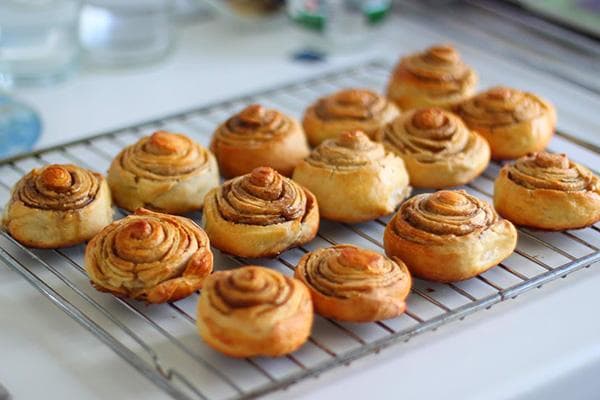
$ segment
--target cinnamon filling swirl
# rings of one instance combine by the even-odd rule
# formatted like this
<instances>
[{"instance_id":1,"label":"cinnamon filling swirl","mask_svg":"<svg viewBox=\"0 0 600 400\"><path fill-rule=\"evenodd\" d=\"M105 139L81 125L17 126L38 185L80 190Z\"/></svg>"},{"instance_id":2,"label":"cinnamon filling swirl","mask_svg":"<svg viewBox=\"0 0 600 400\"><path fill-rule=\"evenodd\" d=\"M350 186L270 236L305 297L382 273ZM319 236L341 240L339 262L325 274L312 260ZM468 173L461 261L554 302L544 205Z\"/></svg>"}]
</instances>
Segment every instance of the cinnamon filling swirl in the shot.
<instances>
[{"instance_id":1,"label":"cinnamon filling swirl","mask_svg":"<svg viewBox=\"0 0 600 400\"><path fill-rule=\"evenodd\" d=\"M401 61L401 66L415 79L428 84L432 90L443 92L457 92L462 90L466 85L470 84L470 76L472 72L471 68L462 61L458 52L451 46L446 46L442 45L429 48L425 52L412 55L405 58Z\"/></svg>"},{"instance_id":2,"label":"cinnamon filling swirl","mask_svg":"<svg viewBox=\"0 0 600 400\"><path fill-rule=\"evenodd\" d=\"M216 133L215 138L226 143L235 143L252 141L261 142L271 141L275 137L284 135L290 130L291 124L289 118L279 111L267 109L258 104L252 104L237 114L227 120Z\"/></svg>"},{"instance_id":3,"label":"cinnamon filling swirl","mask_svg":"<svg viewBox=\"0 0 600 400\"><path fill-rule=\"evenodd\" d=\"M216 196L218 210L224 219L235 223L265 226L303 218L307 207L307 196L303 189L297 184L291 180L282 176L270 167L260 167L255 169L249 174L225 182Z\"/></svg>"},{"instance_id":4,"label":"cinnamon filling swirl","mask_svg":"<svg viewBox=\"0 0 600 400\"><path fill-rule=\"evenodd\" d=\"M15 189L14 196L29 207L38 209L64 211L84 208L96 198L100 187L100 178L97 174L74 165L50 165L39 169L35 169L23 178Z\"/></svg>"},{"instance_id":5,"label":"cinnamon filling swirl","mask_svg":"<svg viewBox=\"0 0 600 400\"><path fill-rule=\"evenodd\" d=\"M309 255L303 267L304 278L317 291L327 296L345 299L357 296L361 293L370 292L379 288L386 288L405 278L405 273L394 261L372 251L362 250L350 245L340 245L330 248L317 250Z\"/></svg>"},{"instance_id":6,"label":"cinnamon filling swirl","mask_svg":"<svg viewBox=\"0 0 600 400\"><path fill-rule=\"evenodd\" d=\"M153 134L140 140L134 144L124 149L117 157L122 168L138 177L153 180L165 180L182 179L209 168L208 151L184 135L171 133L164 131L158 131Z\"/></svg>"},{"instance_id":7,"label":"cinnamon filling swirl","mask_svg":"<svg viewBox=\"0 0 600 400\"><path fill-rule=\"evenodd\" d=\"M570 161L565 154L553 154L542 152L517 159L514 164L509 167L508 174L509 179L516 183L529 189L548 189L562 191L582 191L589 190L593 184L594 180L591 172Z\"/></svg>"},{"instance_id":8,"label":"cinnamon filling swirl","mask_svg":"<svg viewBox=\"0 0 600 400\"><path fill-rule=\"evenodd\" d=\"M311 165L322 168L349 169L359 168L377 161L382 160L385 156L385 151L382 144L371 141L362 131L352 131L341 134L337 139L327 140L317 147L306 160Z\"/></svg>"},{"instance_id":9,"label":"cinnamon filling swirl","mask_svg":"<svg viewBox=\"0 0 600 400\"><path fill-rule=\"evenodd\" d=\"M93 274L100 283L105 282L110 287L120 288L127 291L134 290L148 289L164 281L181 275L191 259L199 252L210 252L206 236L196 226L182 218L161 214L144 212L140 215L131 215L107 227L94 241L100 241Z\"/></svg>"},{"instance_id":10,"label":"cinnamon filling swirl","mask_svg":"<svg viewBox=\"0 0 600 400\"><path fill-rule=\"evenodd\" d=\"M263 268L245 267L227 273L223 278L215 281L213 290L207 291L211 306L223 314L230 314L234 309L251 308L256 308L257 315L266 313L287 304L294 293L294 287L290 279L278 273Z\"/></svg>"},{"instance_id":11,"label":"cinnamon filling swirl","mask_svg":"<svg viewBox=\"0 0 600 400\"><path fill-rule=\"evenodd\" d=\"M485 229L497 222L498 218L491 205L463 191L439 191L432 194L424 194L418 195L403 203L393 223L394 232L407 240L417 241L426 238L432 238L432 234L439 237L449 235L464 236L479 230Z\"/></svg>"},{"instance_id":12,"label":"cinnamon filling swirl","mask_svg":"<svg viewBox=\"0 0 600 400\"><path fill-rule=\"evenodd\" d=\"M456 109L457 113L468 125L490 127L509 125L531 120L538 117L544 112L545 106L535 97L527 93L514 89L503 87L495 87L470 99L459 105Z\"/></svg>"},{"instance_id":13,"label":"cinnamon filling swirl","mask_svg":"<svg viewBox=\"0 0 600 400\"><path fill-rule=\"evenodd\" d=\"M382 115L387 105L387 100L383 97L369 90L355 89L347 89L336 93L330 96L319 99L315 106L316 115L322 120L370 120Z\"/></svg>"},{"instance_id":14,"label":"cinnamon filling swirl","mask_svg":"<svg viewBox=\"0 0 600 400\"><path fill-rule=\"evenodd\" d=\"M462 152L469 146L471 133L458 117L448 112L437 108L427 108L414 111L411 117L403 118L404 123L398 120L387 126L384 132L384 139L390 143L393 147L402 153L411 154L422 162L434 162Z\"/></svg>"}]
</instances>

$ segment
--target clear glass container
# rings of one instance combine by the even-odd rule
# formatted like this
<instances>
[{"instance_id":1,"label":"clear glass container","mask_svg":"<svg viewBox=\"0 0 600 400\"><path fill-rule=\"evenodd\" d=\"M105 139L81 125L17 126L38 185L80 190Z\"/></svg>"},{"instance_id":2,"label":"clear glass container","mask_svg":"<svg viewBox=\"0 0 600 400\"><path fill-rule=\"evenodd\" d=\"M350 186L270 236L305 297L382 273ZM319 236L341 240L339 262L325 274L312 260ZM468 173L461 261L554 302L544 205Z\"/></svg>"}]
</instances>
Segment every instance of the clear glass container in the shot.
<instances>
[{"instance_id":1,"label":"clear glass container","mask_svg":"<svg viewBox=\"0 0 600 400\"><path fill-rule=\"evenodd\" d=\"M174 44L173 21L174 0L86 0L82 10L80 26L80 39L86 62L94 66L107 67L116 67L146 64L161 60L168 54Z\"/></svg>"},{"instance_id":2,"label":"clear glass container","mask_svg":"<svg viewBox=\"0 0 600 400\"><path fill-rule=\"evenodd\" d=\"M76 69L79 57L79 50L77 32L80 4L79 0L0 0L0 85L6 87L14 85L32 85L50 83L63 79Z\"/></svg>"},{"instance_id":3,"label":"clear glass container","mask_svg":"<svg viewBox=\"0 0 600 400\"><path fill-rule=\"evenodd\" d=\"M373 35L386 19L390 13L392 5L392 0L289 0L287 4L288 15L297 25L307 32L312 33L310 45L327 51L348 50L354 49L358 45L365 45L373 39Z\"/></svg>"}]
</instances>

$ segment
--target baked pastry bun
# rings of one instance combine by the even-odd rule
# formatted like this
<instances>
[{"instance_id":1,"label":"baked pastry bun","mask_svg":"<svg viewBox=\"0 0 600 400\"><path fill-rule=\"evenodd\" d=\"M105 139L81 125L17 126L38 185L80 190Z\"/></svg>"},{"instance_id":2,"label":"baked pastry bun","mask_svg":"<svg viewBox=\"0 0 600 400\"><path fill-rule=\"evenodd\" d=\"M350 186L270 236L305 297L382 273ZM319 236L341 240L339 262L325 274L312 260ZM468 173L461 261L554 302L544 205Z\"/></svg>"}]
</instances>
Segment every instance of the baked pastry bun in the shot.
<instances>
[{"instance_id":1,"label":"baked pastry bun","mask_svg":"<svg viewBox=\"0 0 600 400\"><path fill-rule=\"evenodd\" d=\"M486 141L476 133L467 128L461 120L454 113L438 108L423 108L409 111L403 114L383 129L380 134L380 138L389 150L395 153L404 160L410 179L411 185L421 188L431 188L436 189L462 185L474 179L484 171L490 161L490 149Z\"/></svg>"},{"instance_id":2,"label":"baked pastry bun","mask_svg":"<svg viewBox=\"0 0 600 400\"><path fill-rule=\"evenodd\" d=\"M351 223L368 221L393 212L400 203L410 192L409 179L402 159L391 153L386 153L383 144L371 141L361 130L342 133L337 139L329 139L319 145L310 156L297 166L292 179L311 191L317 199L321 216L333 220Z\"/></svg>"},{"instance_id":3,"label":"baked pastry bun","mask_svg":"<svg viewBox=\"0 0 600 400\"><path fill-rule=\"evenodd\" d=\"M429 48L422 52L409 55L402 58L394 70L387 88L387 97L403 110L424 107L435 107L448 108L452 105L469 97L474 93L478 78L474 70L463 62L459 53L451 45L438 45Z\"/></svg>"},{"instance_id":4,"label":"baked pastry bun","mask_svg":"<svg viewBox=\"0 0 600 400\"><path fill-rule=\"evenodd\" d=\"M319 99L306 110L303 121L303 126L309 142L313 146L317 146L326 139L335 138L340 134L347 131L360 130L372 138L385 125L399 115L399 111L395 105L382 96L372 91L364 89L345 89Z\"/></svg>"},{"instance_id":5,"label":"baked pastry bun","mask_svg":"<svg viewBox=\"0 0 600 400\"><path fill-rule=\"evenodd\" d=\"M516 229L510 222L499 217L491 205L463 191L444 191L427 194L417 195L402 204L399 210L386 227L384 234L384 245L387 256L401 258L414 276L434 281L449 282L464 280L475 276L494 266L509 256L515 248L517 237Z\"/></svg>"},{"instance_id":6,"label":"baked pastry bun","mask_svg":"<svg viewBox=\"0 0 600 400\"><path fill-rule=\"evenodd\" d=\"M516 224L546 230L561 230L582 228L600 221L600 182L597 176L584 167L570 160L563 154L553 154L542 152L523 157L510 164L505 165L501 170L495 182L494 191L494 205L499 214Z\"/></svg>"},{"instance_id":7,"label":"baked pastry bun","mask_svg":"<svg viewBox=\"0 0 600 400\"><path fill-rule=\"evenodd\" d=\"M215 158L208 150L184 135L161 131L157 131L151 135L144 137L134 144L123 149L116 157L110 166L107 179L115 202L121 208L132 211L141 207L171 214L180 214L202 209L203 199L207 192L219 184L219 175Z\"/></svg>"},{"instance_id":8,"label":"baked pastry bun","mask_svg":"<svg viewBox=\"0 0 600 400\"><path fill-rule=\"evenodd\" d=\"M234 357L273 356L281 356L292 352L299 348L309 337L314 316L310 295L306 287L298 280L267 268L256 266L247 266L233 270L216 272L206 280L198 305L197 323L200 335L208 345L221 352Z\"/></svg>"},{"instance_id":9,"label":"baked pastry bun","mask_svg":"<svg viewBox=\"0 0 600 400\"><path fill-rule=\"evenodd\" d=\"M267 109L258 104L252 104L220 125L213 135L210 147L218 161L221 174L226 178L236 177L250 172L255 168L262 166L271 167L286 176L291 176L294 168L299 162L309 154L309 150L304 133L298 121L294 118L272 109Z\"/></svg>"},{"instance_id":10,"label":"baked pastry bun","mask_svg":"<svg viewBox=\"0 0 600 400\"><path fill-rule=\"evenodd\" d=\"M556 115L555 108L547 101L536 95L507 87L494 87L471 98L455 106L454 110L462 119L468 127L482 135L488 142L491 148L492 159L513 159L545 149L553 134L556 123Z\"/></svg>"},{"instance_id":11,"label":"baked pastry bun","mask_svg":"<svg viewBox=\"0 0 600 400\"><path fill-rule=\"evenodd\" d=\"M295 276L307 286L311 294L316 312L323 316L350 322L370 322L385 319L393 318L403 313L406 308L405 300L411 288L411 277L404 263L398 259L391 259L375 252L350 245L337 245L333 247L319 249L302 257L295 271Z\"/></svg>"},{"instance_id":12,"label":"baked pastry bun","mask_svg":"<svg viewBox=\"0 0 600 400\"><path fill-rule=\"evenodd\" d=\"M13 238L26 246L40 248L56 248L74 245L90 239L103 228L112 222L113 212L111 205L111 196L107 183L101 175L74 165L62 165L55 164L34 169L18 181L12 190L11 198L5 208L3 218L3 226Z\"/></svg>"},{"instance_id":13,"label":"baked pastry bun","mask_svg":"<svg viewBox=\"0 0 600 400\"><path fill-rule=\"evenodd\" d=\"M301 245L310 241L315 237L319 226L319 213L316 199L312 193L290 179L282 176L270 167L258 167L250 173L225 182L221 187L212 190L206 197L203 215L203 225L214 247L231 254L249 258L272 257L277 255L289 248Z\"/></svg>"},{"instance_id":14,"label":"baked pastry bun","mask_svg":"<svg viewBox=\"0 0 600 400\"><path fill-rule=\"evenodd\" d=\"M173 302L188 296L201 288L206 277L211 273L213 266L213 258L208 238L202 229L189 219L182 217L153 212L145 209L138 209L135 213L117 221L106 227L89 242L85 251L85 268L94 287L99 290L123 297L155 303Z\"/></svg>"}]
</instances>

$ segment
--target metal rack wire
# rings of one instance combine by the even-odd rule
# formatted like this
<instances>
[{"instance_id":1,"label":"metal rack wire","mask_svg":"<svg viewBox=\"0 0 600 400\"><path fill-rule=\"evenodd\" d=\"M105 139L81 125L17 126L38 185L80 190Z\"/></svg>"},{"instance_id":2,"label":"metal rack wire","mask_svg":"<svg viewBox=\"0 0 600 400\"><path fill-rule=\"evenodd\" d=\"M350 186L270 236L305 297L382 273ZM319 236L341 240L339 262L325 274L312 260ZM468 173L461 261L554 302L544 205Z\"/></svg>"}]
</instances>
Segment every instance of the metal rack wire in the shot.
<instances>
[{"instance_id":1,"label":"metal rack wire","mask_svg":"<svg viewBox=\"0 0 600 400\"><path fill-rule=\"evenodd\" d=\"M197 336L195 325L195 307L199 294L171 304L148 307L138 302L119 299L96 291L90 286L82 265L84 246L53 250L33 250L20 245L4 232L0 233L0 257L52 302L158 386L176 399L246 399L277 390L367 355L483 309L600 261L600 226L594 226L581 230L551 233L520 229L517 249L513 255L496 267L473 279L453 284L439 284L416 279L408 303L408 311L398 318L369 324L351 324L317 317L309 342L294 354L277 359L259 358L236 360L220 355L205 345ZM194 110L6 160L0 163L0 204L6 204L11 186L29 169L49 163L73 163L102 172L106 171L111 160L120 149L156 129L167 129L186 133L205 145L217 124L246 104L257 102L299 116L306 105L319 96L344 87L371 87L380 90L389 75L389 64L371 62L364 65L215 105ZM216 269L231 268L250 262L268 266L290 275L302 254L317 248L338 243L350 243L380 251L383 231L389 216L367 223L352 225L323 221L317 238L306 246L287 251L275 259L247 260L215 252ZM501 166L493 162L483 175L463 189L490 201L493 180ZM563 136L558 144L568 143L574 159L584 157L587 165L596 165L600 159L597 153L581 147ZM200 213L189 216L199 222Z\"/></svg>"}]
</instances>

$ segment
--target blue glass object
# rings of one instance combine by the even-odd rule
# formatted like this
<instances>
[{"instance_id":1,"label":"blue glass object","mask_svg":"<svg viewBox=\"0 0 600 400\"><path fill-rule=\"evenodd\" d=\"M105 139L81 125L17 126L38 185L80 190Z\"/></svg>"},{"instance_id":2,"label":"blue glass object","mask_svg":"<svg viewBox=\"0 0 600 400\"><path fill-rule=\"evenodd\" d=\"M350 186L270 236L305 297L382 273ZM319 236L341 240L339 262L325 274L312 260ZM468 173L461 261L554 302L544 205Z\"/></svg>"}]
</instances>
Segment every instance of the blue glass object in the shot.
<instances>
[{"instance_id":1,"label":"blue glass object","mask_svg":"<svg viewBox=\"0 0 600 400\"><path fill-rule=\"evenodd\" d=\"M8 96L0 94L0 158L5 158L11 155L30 150L40 135L42 126L41 121L37 113L30 107L13 99Z\"/></svg>"}]
</instances>

